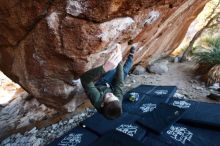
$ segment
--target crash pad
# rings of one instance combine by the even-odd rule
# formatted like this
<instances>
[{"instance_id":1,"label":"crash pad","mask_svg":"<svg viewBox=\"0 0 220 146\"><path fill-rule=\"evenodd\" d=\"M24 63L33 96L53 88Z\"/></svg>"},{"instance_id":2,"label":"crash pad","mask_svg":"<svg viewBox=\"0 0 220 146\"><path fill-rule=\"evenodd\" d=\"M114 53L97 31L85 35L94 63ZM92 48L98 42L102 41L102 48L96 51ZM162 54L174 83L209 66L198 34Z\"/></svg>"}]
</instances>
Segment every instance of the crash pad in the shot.
<instances>
[{"instance_id":1,"label":"crash pad","mask_svg":"<svg viewBox=\"0 0 220 146\"><path fill-rule=\"evenodd\" d=\"M92 144L90 145L93 146L144 146L144 144L139 141L135 140L137 139L132 138L129 136L123 133L119 132L115 130L111 131L110 131L104 135Z\"/></svg>"},{"instance_id":2,"label":"crash pad","mask_svg":"<svg viewBox=\"0 0 220 146\"><path fill-rule=\"evenodd\" d=\"M51 143L50 142L49 146L86 146L90 144L95 141L98 137L96 134L89 131L79 126L75 128L66 133L62 136L61 137L56 139Z\"/></svg>"},{"instance_id":3,"label":"crash pad","mask_svg":"<svg viewBox=\"0 0 220 146\"><path fill-rule=\"evenodd\" d=\"M186 113L183 116L180 120L180 122L194 126L203 128L216 129L220 130L220 104L210 103L193 101L189 100L184 100L172 98L171 100L170 98L169 104L176 106L183 109L187 109Z\"/></svg>"},{"instance_id":4,"label":"crash pad","mask_svg":"<svg viewBox=\"0 0 220 146\"><path fill-rule=\"evenodd\" d=\"M123 101L123 111L131 114L140 115L140 116L144 113L150 112L154 110L157 106L158 104L163 103L167 103L171 97L175 94L177 88L174 86L161 86L145 85L141 85L129 91L125 94ZM138 93L139 95L139 100L135 102L133 102L129 101L129 94L133 92Z\"/></svg>"},{"instance_id":5,"label":"crash pad","mask_svg":"<svg viewBox=\"0 0 220 146\"><path fill-rule=\"evenodd\" d=\"M176 123L169 127L168 131L167 129L163 134L156 134L152 132L149 132L147 136L148 138L148 140L152 138L155 140L159 141L161 143L165 143L166 145L173 146L219 146L220 144L219 138L220 136L220 131L202 128L194 127L182 124L178 124Z\"/></svg>"},{"instance_id":6,"label":"crash pad","mask_svg":"<svg viewBox=\"0 0 220 146\"><path fill-rule=\"evenodd\" d=\"M144 127L149 129L153 131L154 132L161 134L162 133L178 120L182 117L185 111L185 109L178 108L178 107L163 103L160 103L157 108L151 112L145 113L147 114L143 114L142 117L137 120L137 122L144 126Z\"/></svg>"},{"instance_id":7,"label":"crash pad","mask_svg":"<svg viewBox=\"0 0 220 146\"><path fill-rule=\"evenodd\" d=\"M144 138L146 132L143 128L143 127L135 123L135 122L139 117L125 113L119 118L113 120L107 119L102 115L100 113L96 113L95 115L87 119L80 124L83 127L95 133L100 136L101 136L110 131L114 129L121 132L126 134L138 140L140 140Z\"/></svg>"}]
</instances>

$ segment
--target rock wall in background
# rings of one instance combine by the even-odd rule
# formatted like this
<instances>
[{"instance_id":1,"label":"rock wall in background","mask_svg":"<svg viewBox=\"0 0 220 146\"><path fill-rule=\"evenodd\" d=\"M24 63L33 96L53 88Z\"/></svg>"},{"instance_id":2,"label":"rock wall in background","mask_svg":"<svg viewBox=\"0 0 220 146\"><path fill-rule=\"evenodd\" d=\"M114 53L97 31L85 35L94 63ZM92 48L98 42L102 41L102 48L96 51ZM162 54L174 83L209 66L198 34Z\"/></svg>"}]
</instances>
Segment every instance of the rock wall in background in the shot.
<instances>
[{"instance_id":1,"label":"rock wall in background","mask_svg":"<svg viewBox=\"0 0 220 146\"><path fill-rule=\"evenodd\" d=\"M135 57L135 64L140 63L146 66L153 61L167 55L177 47L183 38L190 24L200 12L208 0L21 0L11 0L4 1L0 1L0 68L6 75L19 84L27 91L35 97L41 102L47 105L59 108L67 104L71 101L72 110L84 100L78 94L81 92L78 79L81 74L92 68L103 64L110 51L113 50L116 43L121 43L123 47L123 53L125 59L130 46L128 46L128 41L138 42L138 48Z\"/></svg>"}]
</instances>

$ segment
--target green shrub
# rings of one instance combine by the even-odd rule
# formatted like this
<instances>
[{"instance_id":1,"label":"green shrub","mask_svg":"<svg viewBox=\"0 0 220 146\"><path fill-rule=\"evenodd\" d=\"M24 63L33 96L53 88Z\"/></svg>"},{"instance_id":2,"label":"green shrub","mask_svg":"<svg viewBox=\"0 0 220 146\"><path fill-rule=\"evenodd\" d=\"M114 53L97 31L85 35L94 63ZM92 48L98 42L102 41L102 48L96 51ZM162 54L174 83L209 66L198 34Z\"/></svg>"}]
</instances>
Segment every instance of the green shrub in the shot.
<instances>
[{"instance_id":1,"label":"green shrub","mask_svg":"<svg viewBox=\"0 0 220 146\"><path fill-rule=\"evenodd\" d=\"M203 40L203 41L208 47L212 49L217 48L219 48L220 50L220 36L218 37L214 38L216 37L208 37L204 39Z\"/></svg>"},{"instance_id":2,"label":"green shrub","mask_svg":"<svg viewBox=\"0 0 220 146\"><path fill-rule=\"evenodd\" d=\"M198 64L198 70L202 71L203 73L207 72L210 68L218 64L220 64L220 37L215 37L217 38L209 38L203 39L203 46L198 46L196 47L197 53L194 54L195 59Z\"/></svg>"}]
</instances>

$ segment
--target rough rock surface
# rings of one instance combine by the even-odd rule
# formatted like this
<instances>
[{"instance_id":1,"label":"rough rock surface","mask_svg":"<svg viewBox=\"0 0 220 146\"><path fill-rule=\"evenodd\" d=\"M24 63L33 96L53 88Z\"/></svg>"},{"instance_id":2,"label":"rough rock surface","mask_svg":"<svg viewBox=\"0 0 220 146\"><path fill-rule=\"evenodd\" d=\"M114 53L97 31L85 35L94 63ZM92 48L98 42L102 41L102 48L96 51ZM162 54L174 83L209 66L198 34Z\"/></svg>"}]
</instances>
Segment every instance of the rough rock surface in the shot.
<instances>
[{"instance_id":1,"label":"rough rock surface","mask_svg":"<svg viewBox=\"0 0 220 146\"><path fill-rule=\"evenodd\" d=\"M27 132L19 133L20 132L11 135L0 142L0 145L3 146L41 146L46 145L50 143L56 138L60 137L61 136L70 130L79 125L80 122L93 115L96 111L97 110L87 108L84 111L77 115L67 118L49 126L40 129L36 127L33 127L32 129L25 131Z\"/></svg>"},{"instance_id":2,"label":"rough rock surface","mask_svg":"<svg viewBox=\"0 0 220 146\"><path fill-rule=\"evenodd\" d=\"M77 96L81 91L78 82L75 85L75 80L84 72L103 63L109 52L114 49L115 43L120 42L124 46L123 51L125 57L130 47L126 44L130 39L134 42L139 42L139 48L135 56L135 63L141 63L145 65L155 60L172 52L178 45L184 36L187 29L190 24L202 9L208 0L132 0L37 0L11 0L5 1L1 0L0 5L0 68L6 75L19 84L27 91L38 99L42 103L61 109L60 107L66 104L72 100L72 109L82 102L81 96Z\"/></svg>"}]
</instances>

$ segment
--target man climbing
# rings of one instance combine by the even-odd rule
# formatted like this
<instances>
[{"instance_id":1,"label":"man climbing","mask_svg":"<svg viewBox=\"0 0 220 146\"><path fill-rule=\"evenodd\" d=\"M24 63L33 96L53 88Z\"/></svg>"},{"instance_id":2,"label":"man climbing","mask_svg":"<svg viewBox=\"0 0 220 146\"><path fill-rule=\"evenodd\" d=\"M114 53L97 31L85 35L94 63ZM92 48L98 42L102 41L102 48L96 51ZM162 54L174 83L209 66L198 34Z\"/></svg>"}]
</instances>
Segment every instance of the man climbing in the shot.
<instances>
[{"instance_id":1,"label":"man climbing","mask_svg":"<svg viewBox=\"0 0 220 146\"><path fill-rule=\"evenodd\" d=\"M81 77L81 82L84 89L91 102L97 110L101 113L106 117L110 119L114 119L119 117L122 113L122 107L123 93L122 88L124 84L124 80L126 77L132 66L133 62L133 57L135 49L135 47L131 47L129 56L128 57L123 67L122 62L121 64L122 58L121 45L117 44L117 48L112 52L108 60L103 65L85 72ZM99 80L95 83L93 82L98 79Z\"/></svg>"}]
</instances>

